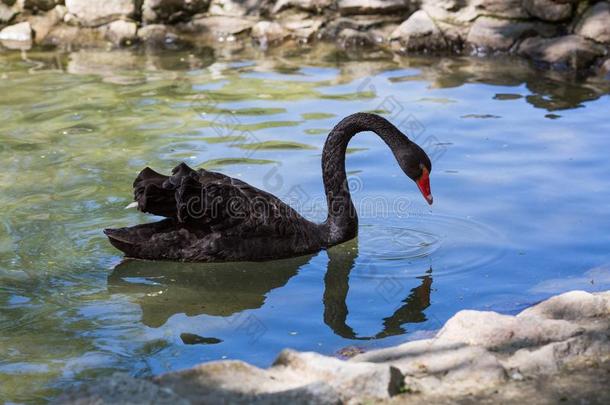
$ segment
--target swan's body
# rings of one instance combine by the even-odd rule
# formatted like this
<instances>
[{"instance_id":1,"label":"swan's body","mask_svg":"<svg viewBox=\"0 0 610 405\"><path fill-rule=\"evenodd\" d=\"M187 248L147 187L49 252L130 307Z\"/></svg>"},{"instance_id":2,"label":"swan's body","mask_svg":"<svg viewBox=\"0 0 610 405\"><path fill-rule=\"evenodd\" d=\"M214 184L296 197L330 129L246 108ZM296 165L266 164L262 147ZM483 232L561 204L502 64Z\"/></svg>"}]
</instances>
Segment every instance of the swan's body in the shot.
<instances>
[{"instance_id":1,"label":"swan's body","mask_svg":"<svg viewBox=\"0 0 610 405\"><path fill-rule=\"evenodd\" d=\"M349 240L357 235L358 219L349 191L345 169L345 155L348 142L357 132L374 131L390 146L402 170L417 183L426 198L431 204L428 176L432 166L425 152L385 119L374 114L356 113L342 120L330 133L325 144L322 157L323 177L328 204L328 218L319 225L306 219L275 196L241 181L222 174L201 169L195 171L183 163L173 169L172 176L164 176L146 167L134 181L134 194L139 210L168 218L159 222L118 229L106 229L105 232L112 244L130 257L161 260L202 261L256 261L276 259L312 253Z\"/></svg>"}]
</instances>

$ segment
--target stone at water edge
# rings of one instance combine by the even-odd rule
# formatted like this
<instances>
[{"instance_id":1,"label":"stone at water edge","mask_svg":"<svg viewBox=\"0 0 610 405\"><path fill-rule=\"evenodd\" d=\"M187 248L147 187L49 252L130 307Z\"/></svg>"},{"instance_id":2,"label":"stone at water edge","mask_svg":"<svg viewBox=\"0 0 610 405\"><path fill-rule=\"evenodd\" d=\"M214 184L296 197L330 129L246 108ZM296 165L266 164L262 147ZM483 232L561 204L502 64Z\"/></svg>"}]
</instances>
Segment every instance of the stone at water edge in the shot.
<instances>
[{"instance_id":1,"label":"stone at water edge","mask_svg":"<svg viewBox=\"0 0 610 405\"><path fill-rule=\"evenodd\" d=\"M419 10L414 13L395 30L390 36L390 42L399 44L400 48L407 51L438 50L446 49L448 44L445 38L435 23L425 11Z\"/></svg>"},{"instance_id":2,"label":"stone at water edge","mask_svg":"<svg viewBox=\"0 0 610 405\"><path fill-rule=\"evenodd\" d=\"M135 22L122 20L118 20L110 23L100 28L104 29L104 37L109 40L114 44L118 46L125 45L130 45L136 40L137 26Z\"/></svg>"},{"instance_id":3,"label":"stone at water edge","mask_svg":"<svg viewBox=\"0 0 610 405\"><path fill-rule=\"evenodd\" d=\"M557 32L557 28L553 25L540 22L520 22L494 18L490 17L479 17L470 28L466 41L470 45L477 50L490 51L508 51L519 40L526 36L530 36L535 33L542 36L547 37L551 36Z\"/></svg>"},{"instance_id":4,"label":"stone at water edge","mask_svg":"<svg viewBox=\"0 0 610 405\"><path fill-rule=\"evenodd\" d=\"M32 42L32 30L31 26L29 22L24 22L8 26L0 30L0 41L7 41L28 42Z\"/></svg>"},{"instance_id":5,"label":"stone at water edge","mask_svg":"<svg viewBox=\"0 0 610 405\"><path fill-rule=\"evenodd\" d=\"M44 40L47 35L53 28L55 26L61 22L66 14L67 10L64 6L59 5L47 12L29 16L26 20L29 22L34 33L34 41L39 44Z\"/></svg>"},{"instance_id":6,"label":"stone at water edge","mask_svg":"<svg viewBox=\"0 0 610 405\"><path fill-rule=\"evenodd\" d=\"M591 41L577 35L567 35L560 37L545 39L540 37L528 38L521 43L518 49L519 54L530 58L534 60L561 67L564 66L571 69L577 70L590 67L594 61L605 53L605 48Z\"/></svg>"},{"instance_id":7,"label":"stone at water edge","mask_svg":"<svg viewBox=\"0 0 610 405\"><path fill-rule=\"evenodd\" d=\"M283 26L276 22L266 21L260 21L254 25L251 30L251 36L259 42L263 46L271 44L280 42L289 35L288 31L282 27Z\"/></svg>"},{"instance_id":8,"label":"stone at water edge","mask_svg":"<svg viewBox=\"0 0 610 405\"><path fill-rule=\"evenodd\" d=\"M610 44L610 2L599 2L593 6L583 15L576 28L575 33L593 40L597 42L601 42Z\"/></svg>"}]
</instances>

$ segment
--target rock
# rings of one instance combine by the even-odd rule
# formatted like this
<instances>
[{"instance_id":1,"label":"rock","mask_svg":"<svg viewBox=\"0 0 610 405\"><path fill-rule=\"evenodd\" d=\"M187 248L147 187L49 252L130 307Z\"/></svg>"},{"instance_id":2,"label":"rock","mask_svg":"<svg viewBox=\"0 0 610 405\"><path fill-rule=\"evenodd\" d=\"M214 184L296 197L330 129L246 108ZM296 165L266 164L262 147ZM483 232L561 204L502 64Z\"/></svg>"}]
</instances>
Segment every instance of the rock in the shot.
<instances>
[{"instance_id":1,"label":"rock","mask_svg":"<svg viewBox=\"0 0 610 405\"><path fill-rule=\"evenodd\" d=\"M266 47L267 45L280 42L290 34L277 22L264 21L260 21L253 26L251 31L251 35L261 46Z\"/></svg>"},{"instance_id":2,"label":"rock","mask_svg":"<svg viewBox=\"0 0 610 405\"><path fill-rule=\"evenodd\" d=\"M236 1L230 0L212 0L209 7L208 13L209 15L228 16L244 16L247 14L247 10L243 5Z\"/></svg>"},{"instance_id":3,"label":"rock","mask_svg":"<svg viewBox=\"0 0 610 405\"><path fill-rule=\"evenodd\" d=\"M35 11L48 11L54 9L58 5L63 5L65 1L61 0L25 0L24 4L24 8Z\"/></svg>"},{"instance_id":4,"label":"rock","mask_svg":"<svg viewBox=\"0 0 610 405\"><path fill-rule=\"evenodd\" d=\"M556 33L556 28L552 25L536 22L520 22L488 17L479 17L471 27L467 37L466 42L478 51L507 51L519 40L528 36L541 35L547 37Z\"/></svg>"},{"instance_id":5,"label":"rock","mask_svg":"<svg viewBox=\"0 0 610 405\"><path fill-rule=\"evenodd\" d=\"M201 17L193 19L190 24L198 31L202 31L213 36L218 39L223 39L235 35L249 31L254 25L255 21L245 18L221 16L210 16L208 17Z\"/></svg>"},{"instance_id":6,"label":"rock","mask_svg":"<svg viewBox=\"0 0 610 405\"><path fill-rule=\"evenodd\" d=\"M324 22L324 20L317 18L308 18L306 19L289 19L282 22L284 27L290 32L291 36L296 37L300 42L306 43L312 40L319 31L320 28Z\"/></svg>"},{"instance_id":7,"label":"rock","mask_svg":"<svg viewBox=\"0 0 610 405\"><path fill-rule=\"evenodd\" d=\"M375 38L368 32L363 31L359 31L351 28L345 28L340 31L337 36L337 41L340 47L346 49L350 48L367 47L373 47L376 43Z\"/></svg>"},{"instance_id":8,"label":"rock","mask_svg":"<svg viewBox=\"0 0 610 405\"><path fill-rule=\"evenodd\" d=\"M22 22L3 28L0 32L0 41L9 41L28 42L32 42L33 35L31 26L29 22Z\"/></svg>"},{"instance_id":9,"label":"rock","mask_svg":"<svg viewBox=\"0 0 610 405\"><path fill-rule=\"evenodd\" d=\"M23 0L19 0L14 2L7 2L0 1L0 24L9 22L17 15L23 10L24 2Z\"/></svg>"},{"instance_id":10,"label":"rock","mask_svg":"<svg viewBox=\"0 0 610 405\"><path fill-rule=\"evenodd\" d=\"M521 312L516 318L531 317L538 317L546 319L560 319L577 321L590 318L597 318L605 316L610 312L610 300L600 295L595 295L582 291L572 291L551 298Z\"/></svg>"},{"instance_id":11,"label":"rock","mask_svg":"<svg viewBox=\"0 0 610 405\"><path fill-rule=\"evenodd\" d=\"M556 22L565 20L571 17L573 9L572 4L557 2L553 0L524 0L523 5L529 14L544 21Z\"/></svg>"},{"instance_id":12,"label":"rock","mask_svg":"<svg viewBox=\"0 0 610 405\"><path fill-rule=\"evenodd\" d=\"M407 0L338 0L338 6L339 10L342 15L367 14L392 14L390 13L404 14L408 13L410 9L410 2Z\"/></svg>"},{"instance_id":13,"label":"rock","mask_svg":"<svg viewBox=\"0 0 610 405\"><path fill-rule=\"evenodd\" d=\"M27 20L30 24L34 33L35 43L41 43L54 26L55 26L62 21L66 13L66 8L60 5L46 13L35 15L28 17Z\"/></svg>"},{"instance_id":14,"label":"rock","mask_svg":"<svg viewBox=\"0 0 610 405\"><path fill-rule=\"evenodd\" d=\"M145 26L141 28L137 31L137 36L140 41L151 44L165 44L174 42L178 39L172 28L162 24L151 24Z\"/></svg>"},{"instance_id":15,"label":"rock","mask_svg":"<svg viewBox=\"0 0 610 405\"><path fill-rule=\"evenodd\" d=\"M134 0L107 0L101 1L79 0L66 0L65 2L68 12L76 16L81 24L88 26L99 26L107 23L111 21L130 16L136 12Z\"/></svg>"},{"instance_id":16,"label":"rock","mask_svg":"<svg viewBox=\"0 0 610 405\"><path fill-rule=\"evenodd\" d=\"M522 5L522 0L466 0L462 1L458 0L423 0L422 9L428 13L433 20L437 21L443 21L447 23L462 25L473 21L480 16L489 16L498 18L517 19L523 19L531 17Z\"/></svg>"},{"instance_id":17,"label":"rock","mask_svg":"<svg viewBox=\"0 0 610 405\"><path fill-rule=\"evenodd\" d=\"M425 11L419 10L413 14L396 29L390 36L390 40L399 43L401 50L412 51L429 51L442 50L447 48L447 43L443 35L434 22Z\"/></svg>"},{"instance_id":18,"label":"rock","mask_svg":"<svg viewBox=\"0 0 610 405\"><path fill-rule=\"evenodd\" d=\"M517 52L534 60L561 67L566 67L577 70L590 67L594 60L605 53L605 48L577 35L568 35L560 37L549 39L537 37L525 39L520 45Z\"/></svg>"},{"instance_id":19,"label":"rock","mask_svg":"<svg viewBox=\"0 0 610 405\"><path fill-rule=\"evenodd\" d=\"M63 24L58 24L52 28L50 32L40 41L42 45L56 46L70 48L68 49L83 47L103 47L107 44L100 29L96 28L82 27L74 26Z\"/></svg>"},{"instance_id":20,"label":"rock","mask_svg":"<svg viewBox=\"0 0 610 405\"><path fill-rule=\"evenodd\" d=\"M335 0L278 0L275 4L272 10L274 14L289 8L296 8L302 10L314 12L319 13L325 10L325 9L333 7L335 3Z\"/></svg>"},{"instance_id":21,"label":"rock","mask_svg":"<svg viewBox=\"0 0 610 405\"><path fill-rule=\"evenodd\" d=\"M590 8L582 17L575 29L575 33L595 41L610 44L610 3L606 2L599 2Z\"/></svg>"},{"instance_id":22,"label":"rock","mask_svg":"<svg viewBox=\"0 0 610 405\"><path fill-rule=\"evenodd\" d=\"M209 4L209 0L144 0L142 7L142 15L143 21L148 23L163 22L167 22L172 23L186 20L191 16L195 14L207 11Z\"/></svg>"},{"instance_id":23,"label":"rock","mask_svg":"<svg viewBox=\"0 0 610 405\"><path fill-rule=\"evenodd\" d=\"M122 20L117 20L103 26L101 28L104 32L104 37L110 41L117 46L130 45L136 40L137 26L135 22Z\"/></svg>"}]
</instances>

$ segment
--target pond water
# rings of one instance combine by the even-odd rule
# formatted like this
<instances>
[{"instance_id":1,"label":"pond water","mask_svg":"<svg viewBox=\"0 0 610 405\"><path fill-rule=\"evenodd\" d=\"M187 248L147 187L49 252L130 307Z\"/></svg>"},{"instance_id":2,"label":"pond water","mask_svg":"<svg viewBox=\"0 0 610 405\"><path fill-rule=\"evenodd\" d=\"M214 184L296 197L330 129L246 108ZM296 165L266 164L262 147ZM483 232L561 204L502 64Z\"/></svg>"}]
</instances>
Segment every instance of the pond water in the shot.
<instances>
[{"instance_id":1,"label":"pond water","mask_svg":"<svg viewBox=\"0 0 610 405\"><path fill-rule=\"evenodd\" d=\"M0 52L0 305L0 401L44 402L69 385L121 371L142 377L185 368L205 360L240 359L265 367L286 347L335 355L344 348L366 350L429 336L457 311L467 308L514 313L550 295L571 289L602 290L610 287L610 159L609 83L579 80L536 70L521 60L462 58L398 58L381 54L348 54L319 46L315 49L225 52L202 49L163 51ZM181 161L233 175L292 202L309 218L320 220L326 216L319 157L327 132L343 117L356 111L374 111L386 116L426 149L434 161L431 181L435 204L429 208L413 183L402 174L386 145L371 133L359 134L350 145L347 167L361 225L358 239L311 256L266 263L189 264L127 261L106 241L102 228L131 225L156 219L124 208L131 200L131 182L146 164L165 173Z\"/></svg>"}]
</instances>

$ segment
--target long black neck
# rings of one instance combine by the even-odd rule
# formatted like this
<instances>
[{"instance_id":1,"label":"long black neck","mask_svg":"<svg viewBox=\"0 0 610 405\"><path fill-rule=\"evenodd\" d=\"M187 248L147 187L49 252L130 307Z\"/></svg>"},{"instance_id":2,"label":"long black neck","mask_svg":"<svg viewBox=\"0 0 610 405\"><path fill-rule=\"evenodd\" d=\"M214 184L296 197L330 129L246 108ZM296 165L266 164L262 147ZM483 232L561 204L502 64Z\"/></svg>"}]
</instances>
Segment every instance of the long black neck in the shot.
<instances>
[{"instance_id":1,"label":"long black neck","mask_svg":"<svg viewBox=\"0 0 610 405\"><path fill-rule=\"evenodd\" d=\"M345 118L336 125L330 133L325 143L322 156L322 164L323 178L328 208L328 215L326 220L322 225L329 246L344 242L353 238L357 235L358 225L358 217L350 195L345 167L345 159L347 146L351 138L359 132L372 131L382 138L393 151L400 143L405 141L405 137L397 128L384 118L373 114L363 113L356 113Z\"/></svg>"}]
</instances>

